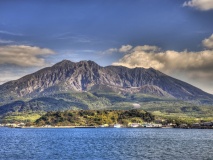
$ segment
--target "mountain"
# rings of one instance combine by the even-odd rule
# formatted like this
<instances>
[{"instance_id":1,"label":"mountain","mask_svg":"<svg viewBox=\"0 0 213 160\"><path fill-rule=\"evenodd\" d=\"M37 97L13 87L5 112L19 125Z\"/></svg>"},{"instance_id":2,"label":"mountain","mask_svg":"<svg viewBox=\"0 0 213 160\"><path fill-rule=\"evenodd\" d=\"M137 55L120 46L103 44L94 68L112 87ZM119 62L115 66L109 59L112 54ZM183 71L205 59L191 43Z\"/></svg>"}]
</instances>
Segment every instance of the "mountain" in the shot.
<instances>
[{"instance_id":1,"label":"mountain","mask_svg":"<svg viewBox=\"0 0 213 160\"><path fill-rule=\"evenodd\" d=\"M40 70L32 74L27 75L17 80L8 82L0 86L0 110L5 107L12 106L18 101L20 107L20 100L25 104L32 104L31 108L36 106L31 102L37 99L41 99L47 97L55 98L59 93L72 92L72 96L80 93L96 95L95 102L101 102L100 92L104 92L106 96L101 98L105 98L109 97L108 93L114 93L120 96L121 100L123 95L133 95L137 94L150 95L159 98L174 99L188 101L194 101L200 103L213 104L213 95L207 93L189 84L171 77L163 73L152 68L147 69L143 68L135 68L131 69L123 66L112 66L102 67L92 61L82 61L75 63L68 60L64 60L54 65ZM111 99L105 99L107 104L109 105ZM78 100L80 105L83 103L83 99ZM64 106L71 106L69 103ZM66 99L70 102L70 97ZM88 109L84 105L83 109ZM123 101L125 101L125 97L123 97ZM74 105L78 107L78 104ZM50 109L51 111L51 104Z\"/></svg>"}]
</instances>

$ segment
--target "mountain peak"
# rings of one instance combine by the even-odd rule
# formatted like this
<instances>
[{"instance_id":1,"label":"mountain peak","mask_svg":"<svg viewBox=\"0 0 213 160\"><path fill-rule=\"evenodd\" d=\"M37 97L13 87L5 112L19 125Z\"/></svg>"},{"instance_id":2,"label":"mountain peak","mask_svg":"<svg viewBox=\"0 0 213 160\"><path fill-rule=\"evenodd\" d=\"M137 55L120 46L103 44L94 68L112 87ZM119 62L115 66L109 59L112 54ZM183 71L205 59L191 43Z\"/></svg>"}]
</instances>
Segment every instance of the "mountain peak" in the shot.
<instances>
[{"instance_id":1,"label":"mountain peak","mask_svg":"<svg viewBox=\"0 0 213 160\"><path fill-rule=\"evenodd\" d=\"M65 60L67 59L63 60L55 64L54 66L62 66L71 64L71 65L76 63L69 60Z\"/></svg>"},{"instance_id":2,"label":"mountain peak","mask_svg":"<svg viewBox=\"0 0 213 160\"><path fill-rule=\"evenodd\" d=\"M89 60L82 60L84 61L80 61L76 63L82 64L86 64L90 66L95 66L93 65L98 66L99 66L96 62Z\"/></svg>"},{"instance_id":3,"label":"mountain peak","mask_svg":"<svg viewBox=\"0 0 213 160\"><path fill-rule=\"evenodd\" d=\"M79 65L94 66L99 66L100 67L98 64L93 61L89 60L84 60L77 62L73 62L69 60L65 60L67 59L63 60L55 64L54 66L64 66L71 65L75 65L79 66Z\"/></svg>"}]
</instances>

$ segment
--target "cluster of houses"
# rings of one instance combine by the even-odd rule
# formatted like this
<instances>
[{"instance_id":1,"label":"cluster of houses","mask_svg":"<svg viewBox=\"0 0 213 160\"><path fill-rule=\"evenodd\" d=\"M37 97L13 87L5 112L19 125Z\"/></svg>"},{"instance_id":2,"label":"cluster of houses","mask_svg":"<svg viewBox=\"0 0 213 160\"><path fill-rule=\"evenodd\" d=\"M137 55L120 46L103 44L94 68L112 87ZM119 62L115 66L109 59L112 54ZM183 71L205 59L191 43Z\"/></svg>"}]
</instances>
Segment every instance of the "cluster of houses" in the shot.
<instances>
[{"instance_id":1,"label":"cluster of houses","mask_svg":"<svg viewBox=\"0 0 213 160\"><path fill-rule=\"evenodd\" d=\"M191 125L186 124L182 124L178 126L175 124L169 123L165 125L164 125L160 123L143 123L145 124L137 123L130 123L126 126L125 126L121 124L117 124L111 125L105 124L98 126L89 126L90 128L94 128L101 127L101 128L106 127L123 128L121 127L130 128L182 128L187 129L191 128L196 129L213 129L213 122L204 122L202 123L195 123ZM24 128L26 127L25 125L27 124L23 123L17 123L19 124L12 123L9 123L5 124L0 124L0 127L20 128ZM87 128L89 127L87 126L64 126L64 128L83 128ZM58 126L56 126L46 125L41 127L45 128L49 128L56 127ZM32 125L31 127L33 127Z\"/></svg>"},{"instance_id":2,"label":"cluster of houses","mask_svg":"<svg viewBox=\"0 0 213 160\"><path fill-rule=\"evenodd\" d=\"M137 128L137 127L148 128L162 128L162 124L148 123L144 124L132 123L128 125L128 127Z\"/></svg>"},{"instance_id":3,"label":"cluster of houses","mask_svg":"<svg viewBox=\"0 0 213 160\"><path fill-rule=\"evenodd\" d=\"M124 127L131 128L163 128L163 125L162 124L148 123L144 124L138 123L130 123L126 126L125 126L121 124L117 124L111 125L105 124L98 126L101 127L109 127L120 128Z\"/></svg>"},{"instance_id":4,"label":"cluster of houses","mask_svg":"<svg viewBox=\"0 0 213 160\"><path fill-rule=\"evenodd\" d=\"M213 122L205 122L201 123L195 123L191 125L185 124L181 124L178 126L175 124L170 123L166 124L162 125L164 124L158 123L147 123L143 124L137 123L130 123L126 126L124 126L120 124L115 124L114 127L117 128L123 127L134 128L177 128L190 129L188 128L193 129L213 129ZM113 126L104 125L99 126L102 127L111 127Z\"/></svg>"},{"instance_id":5,"label":"cluster of houses","mask_svg":"<svg viewBox=\"0 0 213 160\"><path fill-rule=\"evenodd\" d=\"M4 124L0 124L0 127L5 127L16 128L20 128L26 125L24 124L26 123L17 123L19 124L13 123L8 123Z\"/></svg>"}]
</instances>

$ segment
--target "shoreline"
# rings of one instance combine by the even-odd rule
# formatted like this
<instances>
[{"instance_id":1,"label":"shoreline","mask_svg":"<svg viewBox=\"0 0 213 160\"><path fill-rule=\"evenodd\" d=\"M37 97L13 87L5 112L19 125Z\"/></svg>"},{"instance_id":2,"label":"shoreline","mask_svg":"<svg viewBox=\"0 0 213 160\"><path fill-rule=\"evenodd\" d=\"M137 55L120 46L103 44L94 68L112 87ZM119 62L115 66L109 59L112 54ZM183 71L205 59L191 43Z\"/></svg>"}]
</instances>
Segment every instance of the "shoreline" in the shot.
<instances>
[{"instance_id":1,"label":"shoreline","mask_svg":"<svg viewBox=\"0 0 213 160\"><path fill-rule=\"evenodd\" d=\"M40 126L36 127L34 126L30 126L32 127L5 127L7 128L25 129L82 129L95 128L93 129L97 128L95 129L99 128L103 128L107 129L108 128L113 128L118 129L120 128L112 127L106 127L90 126L56 126L44 127ZM172 127L119 127L121 128L136 129L136 128L139 129L139 128L142 129L213 129L213 128L188 128ZM4 128L4 127L0 127L3 128Z\"/></svg>"}]
</instances>

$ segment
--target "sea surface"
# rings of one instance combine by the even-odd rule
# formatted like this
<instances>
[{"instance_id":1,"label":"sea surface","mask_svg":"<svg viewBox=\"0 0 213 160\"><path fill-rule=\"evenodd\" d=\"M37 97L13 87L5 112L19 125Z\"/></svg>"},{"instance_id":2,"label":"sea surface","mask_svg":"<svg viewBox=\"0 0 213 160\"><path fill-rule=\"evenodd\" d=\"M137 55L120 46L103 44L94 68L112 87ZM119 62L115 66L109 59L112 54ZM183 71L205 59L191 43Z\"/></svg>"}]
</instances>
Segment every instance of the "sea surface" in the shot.
<instances>
[{"instance_id":1,"label":"sea surface","mask_svg":"<svg viewBox=\"0 0 213 160\"><path fill-rule=\"evenodd\" d=\"M213 160L213 130L191 129L173 129L123 128L96 128L86 129L82 128L74 129L20 129L0 128L0 160L12 160L27 159L31 160L35 159L40 160L71 159L76 160L101 160L103 159L110 160L162 160Z\"/></svg>"}]
</instances>

